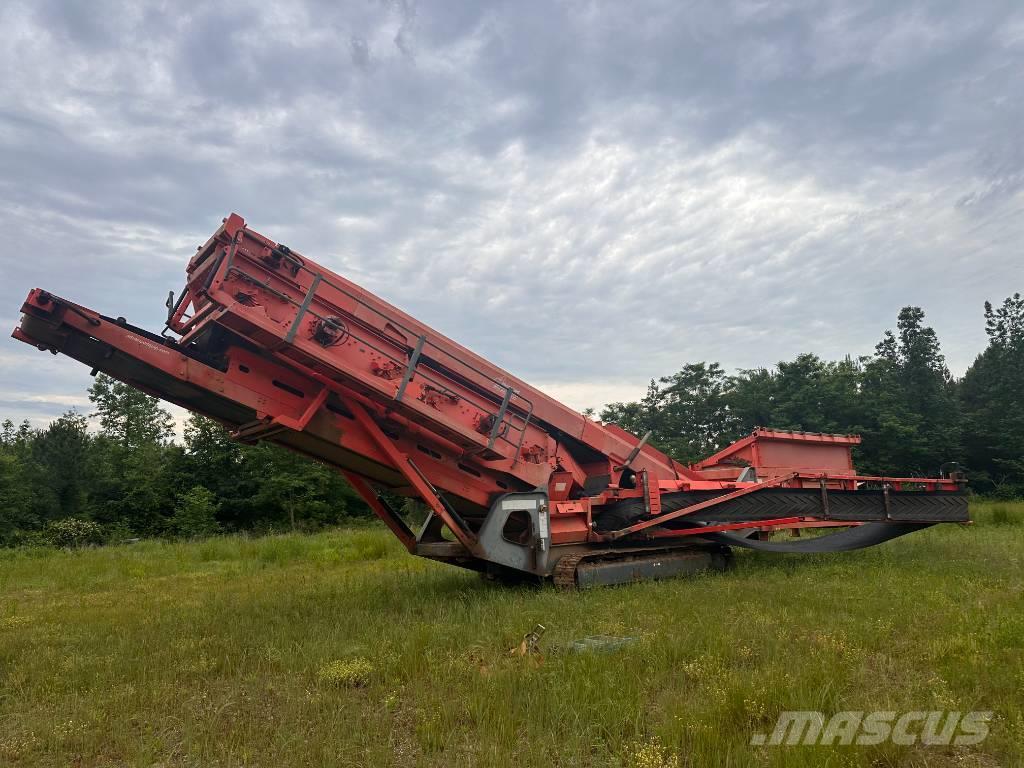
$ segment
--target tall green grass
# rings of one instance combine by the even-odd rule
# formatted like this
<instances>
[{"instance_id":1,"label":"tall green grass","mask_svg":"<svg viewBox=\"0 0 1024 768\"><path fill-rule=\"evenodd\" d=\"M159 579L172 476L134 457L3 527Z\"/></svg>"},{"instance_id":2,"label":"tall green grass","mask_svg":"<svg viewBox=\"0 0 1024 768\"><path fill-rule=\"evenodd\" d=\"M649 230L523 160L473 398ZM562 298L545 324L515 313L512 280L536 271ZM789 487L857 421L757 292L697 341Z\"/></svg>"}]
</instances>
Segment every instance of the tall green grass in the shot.
<instances>
[{"instance_id":1,"label":"tall green grass","mask_svg":"<svg viewBox=\"0 0 1024 768\"><path fill-rule=\"evenodd\" d=\"M1024 525L1024 503L1020 502L994 501L983 501L972 504L972 515L976 522L983 524L1010 525Z\"/></svg>"},{"instance_id":2,"label":"tall green grass","mask_svg":"<svg viewBox=\"0 0 1024 768\"><path fill-rule=\"evenodd\" d=\"M153 542L70 552L21 550L0 553L0 766L637 766L1010 766L1024 763L1024 504L975 504L973 526L940 526L863 552L803 557L740 553L730 573L577 593L495 586L467 572L408 556L382 527L260 538L222 537L194 543ZM854 710L982 709L996 712L989 739L976 747L751 747L750 734L769 729L785 709ZM615 654L570 653L571 640L597 633L637 638ZM543 660L510 656L508 652L537 622L546 625Z\"/></svg>"}]
</instances>

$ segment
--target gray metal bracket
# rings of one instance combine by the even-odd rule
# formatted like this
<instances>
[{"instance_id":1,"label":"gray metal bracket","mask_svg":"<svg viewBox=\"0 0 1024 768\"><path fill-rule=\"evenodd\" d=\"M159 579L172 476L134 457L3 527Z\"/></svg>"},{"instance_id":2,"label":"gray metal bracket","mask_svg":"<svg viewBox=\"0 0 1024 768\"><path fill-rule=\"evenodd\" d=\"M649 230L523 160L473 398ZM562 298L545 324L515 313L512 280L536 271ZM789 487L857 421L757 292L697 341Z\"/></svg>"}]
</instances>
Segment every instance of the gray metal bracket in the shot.
<instances>
[{"instance_id":1,"label":"gray metal bracket","mask_svg":"<svg viewBox=\"0 0 1024 768\"><path fill-rule=\"evenodd\" d=\"M551 544L548 496L545 491L503 494L493 504L479 531L476 548L478 555L486 560L520 570L543 576L549 574L548 560ZM510 516L519 511L526 513L530 517L531 531L529 541L522 543L511 542L503 536L503 529Z\"/></svg>"}]
</instances>

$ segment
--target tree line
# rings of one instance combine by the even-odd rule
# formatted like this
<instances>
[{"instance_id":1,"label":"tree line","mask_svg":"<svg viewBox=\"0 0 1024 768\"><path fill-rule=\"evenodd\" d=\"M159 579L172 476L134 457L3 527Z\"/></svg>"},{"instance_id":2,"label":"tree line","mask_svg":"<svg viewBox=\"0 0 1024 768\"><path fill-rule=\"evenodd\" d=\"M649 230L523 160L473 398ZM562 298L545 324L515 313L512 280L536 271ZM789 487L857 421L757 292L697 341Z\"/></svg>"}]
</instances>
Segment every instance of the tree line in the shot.
<instances>
[{"instance_id":1,"label":"tree line","mask_svg":"<svg viewBox=\"0 0 1024 768\"><path fill-rule=\"evenodd\" d=\"M730 375L716 362L689 363L677 372L653 381L641 400L608 404L599 415L641 436L650 430L652 443L684 463L700 460L759 426L808 431L862 434L864 443L856 450L857 467L864 473L933 477L954 461L967 471L974 492L1005 497L1024 497L1024 299L1016 293L996 309L986 302L984 314L988 345L960 380L953 377L945 364L938 338L919 307L905 307L898 315L895 331L886 331L871 355L826 362L813 354ZM185 425L183 442L173 441L173 420L156 399L101 374L88 391L95 411L88 417L71 410L40 430L6 420L0 427L0 545L27 543L69 544L150 536L201 536L223 531L313 529L370 512L338 473L271 444L241 445L215 422L193 414Z\"/></svg>"},{"instance_id":2,"label":"tree line","mask_svg":"<svg viewBox=\"0 0 1024 768\"><path fill-rule=\"evenodd\" d=\"M235 441L217 422L194 414L185 423L183 443L173 441L173 419L158 400L100 373L88 391L97 428L90 428L90 418L71 410L40 430L6 420L0 427L0 545L31 544L70 545L156 536L195 537L233 531L309 530L338 523L348 517L368 515L369 509L338 473L272 444L243 445Z\"/></svg>"}]
</instances>

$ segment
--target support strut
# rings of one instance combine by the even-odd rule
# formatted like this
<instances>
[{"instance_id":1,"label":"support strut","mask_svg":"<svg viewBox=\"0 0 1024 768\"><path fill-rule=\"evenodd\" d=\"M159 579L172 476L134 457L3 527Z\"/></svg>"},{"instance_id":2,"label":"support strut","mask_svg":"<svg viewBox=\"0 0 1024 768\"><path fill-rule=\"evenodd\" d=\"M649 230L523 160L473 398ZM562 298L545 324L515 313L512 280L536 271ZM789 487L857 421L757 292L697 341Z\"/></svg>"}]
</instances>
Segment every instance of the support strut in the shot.
<instances>
[{"instance_id":1,"label":"support strut","mask_svg":"<svg viewBox=\"0 0 1024 768\"><path fill-rule=\"evenodd\" d=\"M463 521L459 520L450 505L445 503L437 490L422 474L407 454L399 450L373 419L363 405L353 400L346 400L345 405L354 416L359 424L389 458L395 469L399 471L417 493L436 515L440 518L467 550L471 550L475 543L475 538Z\"/></svg>"}]
</instances>

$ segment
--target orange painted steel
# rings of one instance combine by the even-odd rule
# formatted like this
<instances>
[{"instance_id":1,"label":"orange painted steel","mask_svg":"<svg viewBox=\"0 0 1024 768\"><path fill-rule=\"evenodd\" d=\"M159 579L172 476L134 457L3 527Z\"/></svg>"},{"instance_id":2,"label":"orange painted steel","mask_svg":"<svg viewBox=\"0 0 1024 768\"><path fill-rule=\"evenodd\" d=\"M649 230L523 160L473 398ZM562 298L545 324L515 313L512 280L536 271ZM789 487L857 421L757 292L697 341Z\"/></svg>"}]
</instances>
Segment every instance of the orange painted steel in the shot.
<instances>
[{"instance_id":1,"label":"orange painted steel","mask_svg":"<svg viewBox=\"0 0 1024 768\"><path fill-rule=\"evenodd\" d=\"M887 514L891 491L961 492L962 477L918 478L865 477L857 474L850 454L860 437L760 429L691 467L682 464L614 424L601 424L571 409L308 257L249 228L238 214L231 214L189 261L185 288L176 302L169 298L167 323L162 334L151 333L36 288L28 294L14 338L46 350L66 354L149 393L215 419L242 441L270 440L338 469L410 551L428 550L440 560L447 546L437 530L442 526L454 533L460 565L486 559L499 542L486 523L507 497L508 517L529 509L536 540L531 562L548 562L547 547L582 546L605 547L614 541L694 537L692 527L674 531L663 524L710 510L775 487L821 494L822 514L781 515L771 521L713 522L715 531L831 525L827 515L828 493L872 486L883 488ZM381 496L382 492L424 500L435 519L415 535ZM613 530L597 530L598 520L624 503L635 503L642 512ZM691 503L663 505L669 494L706 494Z\"/></svg>"}]
</instances>

